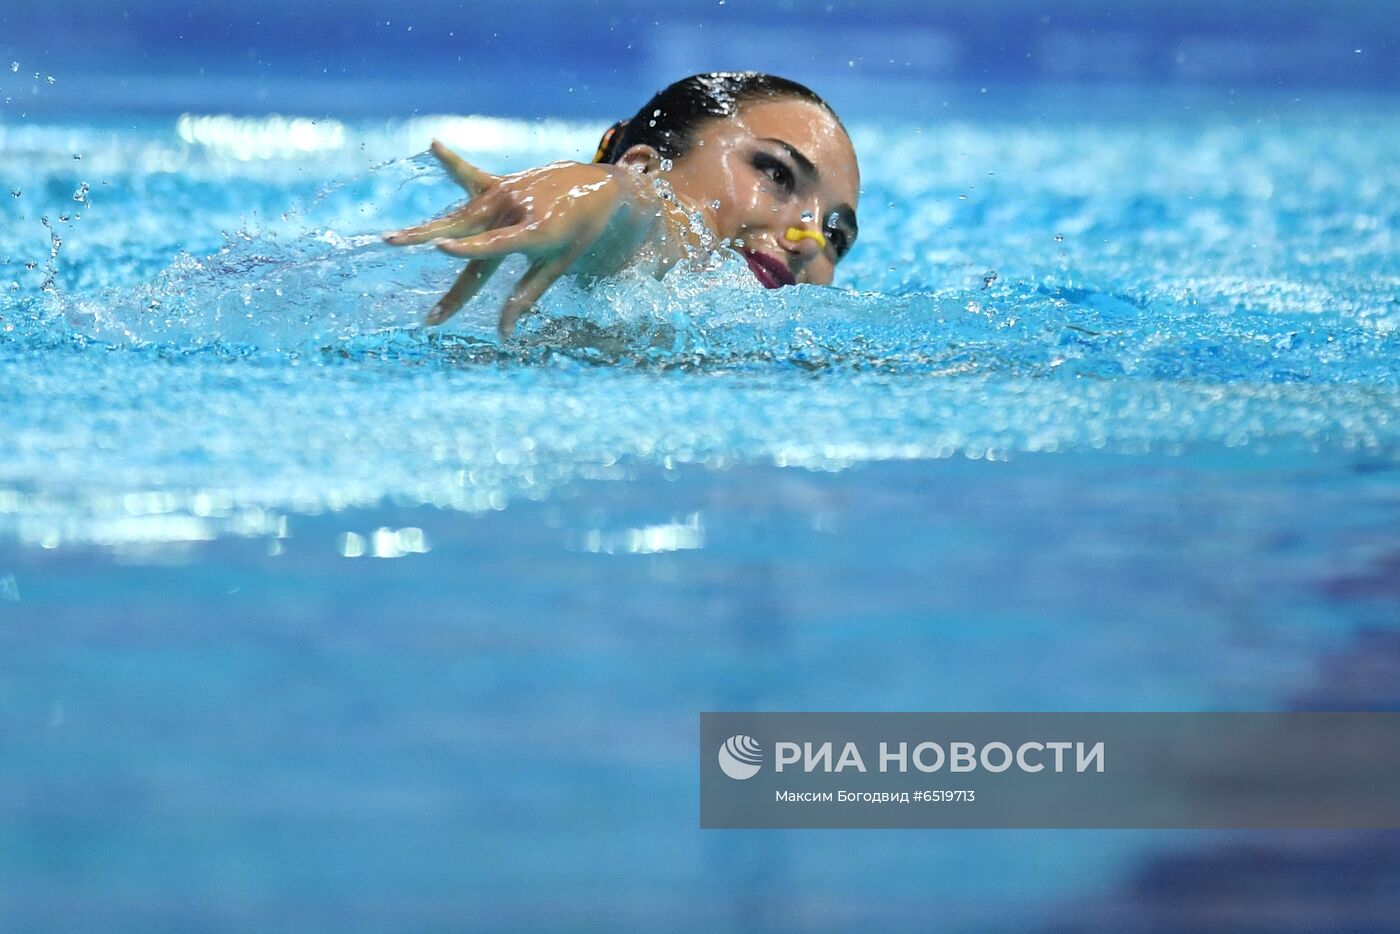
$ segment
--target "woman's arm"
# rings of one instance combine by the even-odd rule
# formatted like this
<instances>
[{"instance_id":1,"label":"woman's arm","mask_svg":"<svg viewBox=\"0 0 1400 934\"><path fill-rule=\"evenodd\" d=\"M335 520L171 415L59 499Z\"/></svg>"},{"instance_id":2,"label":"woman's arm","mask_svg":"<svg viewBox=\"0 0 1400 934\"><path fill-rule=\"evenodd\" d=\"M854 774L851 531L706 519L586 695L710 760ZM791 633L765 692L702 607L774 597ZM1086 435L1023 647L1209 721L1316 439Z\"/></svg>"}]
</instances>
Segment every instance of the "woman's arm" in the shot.
<instances>
[{"instance_id":1,"label":"woman's arm","mask_svg":"<svg viewBox=\"0 0 1400 934\"><path fill-rule=\"evenodd\" d=\"M447 320L477 293L509 253L524 253L532 262L502 308L498 326L502 339L510 337L517 319L532 306L556 279L568 272L587 275L609 275L637 258L653 265L653 273L661 275L700 243L680 206L657 190L649 177L612 164L557 163L507 176L495 176L474 167L436 140L430 150L473 198L465 207L441 218L384 236L393 246L435 242L444 251L471 260L424 322L431 326Z\"/></svg>"}]
</instances>

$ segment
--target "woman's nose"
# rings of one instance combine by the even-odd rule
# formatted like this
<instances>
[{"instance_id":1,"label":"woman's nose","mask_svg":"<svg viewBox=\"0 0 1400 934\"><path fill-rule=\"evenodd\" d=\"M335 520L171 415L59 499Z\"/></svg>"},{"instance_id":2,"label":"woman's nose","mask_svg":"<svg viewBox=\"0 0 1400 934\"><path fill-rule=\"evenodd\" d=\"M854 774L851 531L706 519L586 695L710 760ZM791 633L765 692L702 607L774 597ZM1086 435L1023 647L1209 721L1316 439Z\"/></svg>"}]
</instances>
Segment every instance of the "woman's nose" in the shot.
<instances>
[{"instance_id":1,"label":"woman's nose","mask_svg":"<svg viewBox=\"0 0 1400 934\"><path fill-rule=\"evenodd\" d=\"M826 237L819 231L806 226L788 228L783 238L786 246L793 251L809 255L821 252L826 247Z\"/></svg>"}]
</instances>

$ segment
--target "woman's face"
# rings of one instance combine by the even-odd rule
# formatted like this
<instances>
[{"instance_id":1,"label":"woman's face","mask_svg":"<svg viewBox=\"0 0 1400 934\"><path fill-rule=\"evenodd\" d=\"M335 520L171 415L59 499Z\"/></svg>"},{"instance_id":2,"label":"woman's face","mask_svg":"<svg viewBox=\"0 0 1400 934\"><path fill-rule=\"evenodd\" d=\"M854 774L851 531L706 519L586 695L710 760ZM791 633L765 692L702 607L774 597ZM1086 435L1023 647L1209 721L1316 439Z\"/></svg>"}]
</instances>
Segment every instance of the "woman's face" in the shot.
<instances>
[{"instance_id":1,"label":"woman's face","mask_svg":"<svg viewBox=\"0 0 1400 934\"><path fill-rule=\"evenodd\" d=\"M735 117L712 119L701 126L687 155L675 160L666 176L676 194L705 213L711 230L743 253L756 278L769 289L799 283L831 284L836 266L855 241L860 178L855 152L846 133L827 109L806 101L788 98L746 102ZM821 233L826 245L809 236L788 237L792 229Z\"/></svg>"}]
</instances>

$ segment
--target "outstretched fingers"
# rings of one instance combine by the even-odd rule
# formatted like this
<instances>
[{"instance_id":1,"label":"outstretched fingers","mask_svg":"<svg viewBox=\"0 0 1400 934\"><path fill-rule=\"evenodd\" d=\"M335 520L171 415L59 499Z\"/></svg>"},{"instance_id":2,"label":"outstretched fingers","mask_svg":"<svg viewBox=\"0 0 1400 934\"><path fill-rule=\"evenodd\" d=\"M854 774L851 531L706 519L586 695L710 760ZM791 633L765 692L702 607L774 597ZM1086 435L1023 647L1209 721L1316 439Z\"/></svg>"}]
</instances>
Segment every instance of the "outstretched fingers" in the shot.
<instances>
[{"instance_id":1,"label":"outstretched fingers","mask_svg":"<svg viewBox=\"0 0 1400 934\"><path fill-rule=\"evenodd\" d=\"M531 265L503 306L498 325L498 333L503 341L510 338L520 316L529 311L548 288L570 268L584 250L585 244L575 244L553 256L538 261Z\"/></svg>"},{"instance_id":2,"label":"outstretched fingers","mask_svg":"<svg viewBox=\"0 0 1400 934\"><path fill-rule=\"evenodd\" d=\"M427 243L436 240L469 237L489 228L495 220L495 213L492 206L483 202L474 201L463 208L446 216L422 224L386 234L384 238L387 243L397 246Z\"/></svg>"},{"instance_id":3,"label":"outstretched fingers","mask_svg":"<svg viewBox=\"0 0 1400 934\"><path fill-rule=\"evenodd\" d=\"M504 260L500 257L474 260L468 264L449 290L435 306L425 320L425 325L430 326L441 324L457 313L465 303L475 296Z\"/></svg>"},{"instance_id":4,"label":"outstretched fingers","mask_svg":"<svg viewBox=\"0 0 1400 934\"><path fill-rule=\"evenodd\" d=\"M515 224L490 230L467 237L444 240L437 245L439 249L456 256L477 258L498 257L517 252L532 253L540 250L547 245L552 238L537 225Z\"/></svg>"},{"instance_id":5,"label":"outstretched fingers","mask_svg":"<svg viewBox=\"0 0 1400 934\"><path fill-rule=\"evenodd\" d=\"M430 147L431 152L459 184L473 196L480 194L483 190L498 181L499 177L479 169L472 165L455 153L439 140L434 139Z\"/></svg>"}]
</instances>

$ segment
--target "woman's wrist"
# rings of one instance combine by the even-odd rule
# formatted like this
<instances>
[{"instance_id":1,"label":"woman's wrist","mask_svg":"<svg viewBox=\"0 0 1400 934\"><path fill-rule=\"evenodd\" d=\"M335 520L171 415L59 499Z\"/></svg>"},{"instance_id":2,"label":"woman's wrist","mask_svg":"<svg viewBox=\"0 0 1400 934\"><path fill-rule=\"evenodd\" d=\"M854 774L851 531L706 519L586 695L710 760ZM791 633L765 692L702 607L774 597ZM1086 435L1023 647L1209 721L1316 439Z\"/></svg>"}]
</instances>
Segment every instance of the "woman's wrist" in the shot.
<instances>
[{"instance_id":1,"label":"woman's wrist","mask_svg":"<svg viewBox=\"0 0 1400 934\"><path fill-rule=\"evenodd\" d=\"M709 221L704 212L675 194L664 177L616 166L617 177L626 192L627 211L636 219L644 224L633 259L652 264L652 272L659 277L682 261L708 249L714 240L708 233Z\"/></svg>"}]
</instances>

